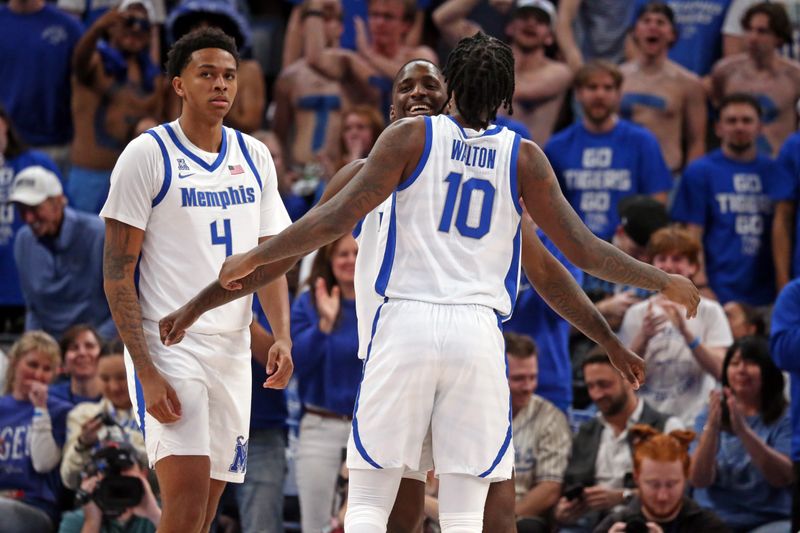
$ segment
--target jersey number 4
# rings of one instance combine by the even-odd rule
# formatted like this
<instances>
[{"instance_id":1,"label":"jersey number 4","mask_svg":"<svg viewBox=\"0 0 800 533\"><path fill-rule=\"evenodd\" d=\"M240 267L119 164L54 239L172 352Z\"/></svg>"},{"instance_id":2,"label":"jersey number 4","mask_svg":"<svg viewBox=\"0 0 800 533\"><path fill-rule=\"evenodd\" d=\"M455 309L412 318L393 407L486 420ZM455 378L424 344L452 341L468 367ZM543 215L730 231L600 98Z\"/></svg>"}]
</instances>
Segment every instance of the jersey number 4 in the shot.
<instances>
[{"instance_id":1,"label":"jersey number 4","mask_svg":"<svg viewBox=\"0 0 800 533\"><path fill-rule=\"evenodd\" d=\"M490 231L492 208L496 188L488 180L473 178L468 179L462 183L463 174L451 172L444 181L449 183L441 219L438 230L447 234L450 230L459 189L461 189L460 201L458 207L455 224L458 231L462 236L476 239L480 239ZM482 201L477 226L470 226L468 222L469 218L472 196L475 191L482 191Z\"/></svg>"},{"instance_id":2,"label":"jersey number 4","mask_svg":"<svg viewBox=\"0 0 800 533\"><path fill-rule=\"evenodd\" d=\"M213 222L210 224L211 240L212 245L225 245L225 251L226 257L232 255L232 236L230 219L222 219L222 225L223 229L222 233L219 232L218 221Z\"/></svg>"}]
</instances>

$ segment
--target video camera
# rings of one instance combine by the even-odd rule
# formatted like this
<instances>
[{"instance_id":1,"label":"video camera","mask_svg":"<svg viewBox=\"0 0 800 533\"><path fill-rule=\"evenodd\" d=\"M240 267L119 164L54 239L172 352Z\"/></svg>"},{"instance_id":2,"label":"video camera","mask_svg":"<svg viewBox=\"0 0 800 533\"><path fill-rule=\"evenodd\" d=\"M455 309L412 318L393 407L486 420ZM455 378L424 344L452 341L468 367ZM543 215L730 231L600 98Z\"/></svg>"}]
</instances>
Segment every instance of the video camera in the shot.
<instances>
[{"instance_id":1,"label":"video camera","mask_svg":"<svg viewBox=\"0 0 800 533\"><path fill-rule=\"evenodd\" d=\"M76 506L82 506L93 500L101 510L105 517L113 518L119 516L128 509L137 506L145 495L141 478L121 474L138 462L136 452L128 442L104 441L101 446L93 451L89 462L84 469L84 477L90 477L100 474L102 478L93 491L89 493L81 489L76 493Z\"/></svg>"}]
</instances>

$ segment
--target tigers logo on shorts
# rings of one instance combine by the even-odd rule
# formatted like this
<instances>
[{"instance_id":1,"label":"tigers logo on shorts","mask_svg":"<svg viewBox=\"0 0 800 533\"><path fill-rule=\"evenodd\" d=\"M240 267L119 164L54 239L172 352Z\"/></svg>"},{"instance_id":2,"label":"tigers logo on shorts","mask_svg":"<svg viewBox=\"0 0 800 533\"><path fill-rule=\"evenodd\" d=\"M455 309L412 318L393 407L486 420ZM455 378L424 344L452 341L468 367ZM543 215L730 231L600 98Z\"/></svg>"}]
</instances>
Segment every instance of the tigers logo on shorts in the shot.
<instances>
[{"instance_id":1,"label":"tigers logo on shorts","mask_svg":"<svg viewBox=\"0 0 800 533\"><path fill-rule=\"evenodd\" d=\"M229 472L238 473L245 473L246 469L248 448L248 440L245 440L243 436L237 436L233 461L229 468Z\"/></svg>"}]
</instances>

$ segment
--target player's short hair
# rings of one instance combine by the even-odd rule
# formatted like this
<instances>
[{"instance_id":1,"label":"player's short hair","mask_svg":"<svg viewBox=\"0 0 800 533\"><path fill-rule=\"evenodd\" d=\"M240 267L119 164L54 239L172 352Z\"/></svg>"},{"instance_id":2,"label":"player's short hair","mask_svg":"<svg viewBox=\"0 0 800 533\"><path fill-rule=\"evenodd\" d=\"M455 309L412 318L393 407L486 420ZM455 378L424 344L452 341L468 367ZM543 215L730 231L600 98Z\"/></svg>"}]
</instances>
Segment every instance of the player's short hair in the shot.
<instances>
[{"instance_id":1,"label":"player's short hair","mask_svg":"<svg viewBox=\"0 0 800 533\"><path fill-rule=\"evenodd\" d=\"M679 461L683 468L684 475L688 477L691 461L688 448L695 437L695 432L688 430L675 430L667 434L661 432L649 425L643 424L636 424L629 430L633 443L633 462L634 472L639 473L644 459L649 459L653 461L670 463Z\"/></svg>"},{"instance_id":2,"label":"player's short hair","mask_svg":"<svg viewBox=\"0 0 800 533\"><path fill-rule=\"evenodd\" d=\"M600 59L596 59L586 63L576 72L575 79L575 88L580 88L586 85L591 77L599 73L603 73L611 76L616 89L620 89L623 81L623 75L619 67L610 61Z\"/></svg>"},{"instance_id":3,"label":"player's short hair","mask_svg":"<svg viewBox=\"0 0 800 533\"><path fill-rule=\"evenodd\" d=\"M167 58L167 74L170 79L179 76L190 62L192 54L198 50L209 48L217 48L229 52L234 58L238 68L240 57L234 39L217 28L207 27L194 30L181 37L170 49Z\"/></svg>"},{"instance_id":4,"label":"player's short hair","mask_svg":"<svg viewBox=\"0 0 800 533\"><path fill-rule=\"evenodd\" d=\"M782 3L762 2L748 8L742 16L741 21L741 25L745 30L749 30L752 19L756 14L763 14L767 16L768 20L769 28L781 41L784 46L792 41L792 26L785 8Z\"/></svg>"},{"instance_id":5,"label":"player's short hair","mask_svg":"<svg viewBox=\"0 0 800 533\"><path fill-rule=\"evenodd\" d=\"M14 382L16 375L16 368L19 362L24 356L33 351L36 351L44 354L50 358L53 369L53 375L55 376L61 361L61 352L58 344L52 336L45 332L40 330L33 330L24 333L14 344L11 348L8 354L8 368L5 382L3 390L3 394L8 394L12 391Z\"/></svg>"},{"instance_id":6,"label":"player's short hair","mask_svg":"<svg viewBox=\"0 0 800 533\"><path fill-rule=\"evenodd\" d=\"M699 256L702 249L702 245L698 239L686 230L674 225L657 230L652 234L648 243L647 250L648 256L652 258L659 254L676 253L686 257L690 263L695 265L699 264Z\"/></svg>"},{"instance_id":7,"label":"player's short hair","mask_svg":"<svg viewBox=\"0 0 800 533\"><path fill-rule=\"evenodd\" d=\"M758 100L754 95L747 93L743 93L732 93L723 97L720 102L718 108L718 120L725 108L731 105L738 104L745 104L751 106L756 112L760 120L762 117L762 108Z\"/></svg>"},{"instance_id":8,"label":"player's short hair","mask_svg":"<svg viewBox=\"0 0 800 533\"><path fill-rule=\"evenodd\" d=\"M410 65L416 63L425 63L433 67L436 73L440 76L442 76L441 69L433 62L427 59L423 58L416 58L410 60L403 64L397 72L393 80L393 92L395 89L394 85L396 85L402 74L406 69Z\"/></svg>"},{"instance_id":9,"label":"player's short hair","mask_svg":"<svg viewBox=\"0 0 800 533\"><path fill-rule=\"evenodd\" d=\"M529 336L516 333L509 331L504 331L503 335L505 342L505 351L510 356L519 359L525 359L537 356L537 347L533 339Z\"/></svg>"},{"instance_id":10,"label":"player's short hair","mask_svg":"<svg viewBox=\"0 0 800 533\"><path fill-rule=\"evenodd\" d=\"M468 123L485 127L495 120L497 112L501 105L511 114L513 113L512 101L514 92L515 81L513 52L507 44L482 32L478 32L474 36L461 39L455 48L449 55L443 71L447 88L447 101L455 94L455 103L459 112Z\"/></svg>"},{"instance_id":11,"label":"player's short hair","mask_svg":"<svg viewBox=\"0 0 800 533\"><path fill-rule=\"evenodd\" d=\"M399 2L403 4L403 20L406 22L413 23L416 17L417 9L417 0L368 0L367 4L368 6L377 1L387 2L391 1L395 2Z\"/></svg>"}]
</instances>

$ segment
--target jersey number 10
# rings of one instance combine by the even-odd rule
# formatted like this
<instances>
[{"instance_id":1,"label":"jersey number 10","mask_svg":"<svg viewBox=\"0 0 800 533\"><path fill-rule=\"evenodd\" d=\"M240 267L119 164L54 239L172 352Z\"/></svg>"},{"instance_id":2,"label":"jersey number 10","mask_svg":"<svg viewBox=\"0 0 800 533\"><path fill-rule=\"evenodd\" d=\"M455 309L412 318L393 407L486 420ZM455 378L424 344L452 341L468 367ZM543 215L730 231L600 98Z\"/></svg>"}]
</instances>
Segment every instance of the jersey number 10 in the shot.
<instances>
[{"instance_id":1,"label":"jersey number 10","mask_svg":"<svg viewBox=\"0 0 800 533\"><path fill-rule=\"evenodd\" d=\"M438 230L447 234L450 230L459 189L461 189L461 195L456 218L455 225L458 231L462 236L476 239L480 239L490 231L492 208L495 193L495 189L491 182L485 179L471 178L462 183L463 174L451 172L444 181L449 183L442 215ZM483 197L480 209L479 224L474 227L467 224L471 203L472 195L476 190L481 191Z\"/></svg>"}]
</instances>

